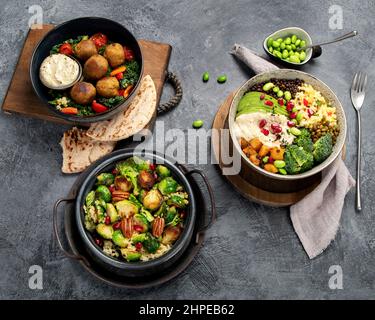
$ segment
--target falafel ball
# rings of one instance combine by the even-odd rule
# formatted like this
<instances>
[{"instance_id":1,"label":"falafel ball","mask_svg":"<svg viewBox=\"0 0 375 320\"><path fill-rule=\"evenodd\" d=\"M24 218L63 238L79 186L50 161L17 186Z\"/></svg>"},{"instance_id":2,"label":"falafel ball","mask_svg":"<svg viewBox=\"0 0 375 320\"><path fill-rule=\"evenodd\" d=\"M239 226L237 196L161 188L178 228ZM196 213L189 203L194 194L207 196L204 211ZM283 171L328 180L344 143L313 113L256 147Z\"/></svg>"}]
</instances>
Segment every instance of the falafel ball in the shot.
<instances>
[{"instance_id":1,"label":"falafel ball","mask_svg":"<svg viewBox=\"0 0 375 320\"><path fill-rule=\"evenodd\" d=\"M78 43L75 47L75 53L78 58L84 61L91 57L92 56L98 53L97 49L94 42L92 40L88 39L89 40L83 40Z\"/></svg>"},{"instance_id":2,"label":"falafel ball","mask_svg":"<svg viewBox=\"0 0 375 320\"><path fill-rule=\"evenodd\" d=\"M98 80L102 78L107 73L109 65L107 59L105 59L102 55L96 54L92 56L85 62L83 70L84 74L84 76L90 80Z\"/></svg>"},{"instance_id":3,"label":"falafel ball","mask_svg":"<svg viewBox=\"0 0 375 320\"><path fill-rule=\"evenodd\" d=\"M90 103L95 99L96 93L96 89L91 83L85 82L77 82L71 89L70 93L71 97L76 103L85 105Z\"/></svg>"},{"instance_id":4,"label":"falafel ball","mask_svg":"<svg viewBox=\"0 0 375 320\"><path fill-rule=\"evenodd\" d=\"M122 45L118 43L112 43L108 45L107 45L105 50L104 55L108 60L112 68L116 67L124 63L125 61L125 56L124 49Z\"/></svg>"},{"instance_id":5,"label":"falafel ball","mask_svg":"<svg viewBox=\"0 0 375 320\"><path fill-rule=\"evenodd\" d=\"M114 77L106 77L99 80L96 85L96 89L99 95L106 98L110 98L119 95L119 81Z\"/></svg>"}]
</instances>

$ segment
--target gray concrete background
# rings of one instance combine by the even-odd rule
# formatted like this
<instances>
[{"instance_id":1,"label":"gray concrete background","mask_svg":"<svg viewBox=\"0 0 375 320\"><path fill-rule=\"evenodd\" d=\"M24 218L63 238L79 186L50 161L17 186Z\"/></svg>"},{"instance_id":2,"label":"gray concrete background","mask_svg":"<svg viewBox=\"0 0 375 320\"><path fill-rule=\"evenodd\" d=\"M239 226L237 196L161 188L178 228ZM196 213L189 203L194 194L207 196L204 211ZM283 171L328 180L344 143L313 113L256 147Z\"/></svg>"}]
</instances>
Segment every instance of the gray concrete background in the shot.
<instances>
[{"instance_id":1,"label":"gray concrete background","mask_svg":"<svg viewBox=\"0 0 375 320\"><path fill-rule=\"evenodd\" d=\"M166 299L282 298L301 299L374 298L375 281L375 237L374 208L375 148L373 143L375 115L373 110L375 97L373 90L375 75L374 63L375 37L375 5L373 1L223 1L175 1L171 0L147 1L65 1L1 1L0 30L0 100L4 97L28 28L28 7L34 3L43 6L45 23L60 23L75 17L94 15L108 17L126 25L137 37L170 43L173 47L170 69L178 74L184 84L184 98L179 108L162 117L167 127L187 128L196 117L205 119L205 128L209 127L220 102L233 90L251 76L251 72L240 67L228 53L235 41L261 52L263 38L276 29L293 25L304 27L316 41L332 38L355 29L361 34L354 40L326 47L320 59L302 68L324 81L337 93L346 110L348 121L347 156L346 160L351 172L355 175L356 119L350 102L349 88L354 72L365 69L369 76L368 92L363 110L363 211L358 215L354 210L354 189L348 194L343 211L340 229L334 242L322 255L311 261L307 257L291 225L288 209L269 208L249 202L233 191L212 165L201 166L208 174L217 196L218 220L208 232L204 246L190 267L175 280L156 288L138 291L116 289L101 283L85 272L76 262L66 259L58 249L52 233L52 206L57 198L65 196L77 177L61 175L61 151L58 144L63 133L68 127L15 116L0 115L0 298L40 298L73 299L77 298ZM34 264L42 265L44 272L44 290L37 291L28 289L28 267ZM344 13L344 30L329 30L328 22L330 15L328 9L331 4L341 5ZM344 290L330 290L328 286L328 270L331 265L339 265L343 268ZM207 69L213 77L224 72L228 75L228 83L220 86L214 81L202 85L201 75ZM169 89L164 91L164 99L168 97Z\"/></svg>"}]
</instances>

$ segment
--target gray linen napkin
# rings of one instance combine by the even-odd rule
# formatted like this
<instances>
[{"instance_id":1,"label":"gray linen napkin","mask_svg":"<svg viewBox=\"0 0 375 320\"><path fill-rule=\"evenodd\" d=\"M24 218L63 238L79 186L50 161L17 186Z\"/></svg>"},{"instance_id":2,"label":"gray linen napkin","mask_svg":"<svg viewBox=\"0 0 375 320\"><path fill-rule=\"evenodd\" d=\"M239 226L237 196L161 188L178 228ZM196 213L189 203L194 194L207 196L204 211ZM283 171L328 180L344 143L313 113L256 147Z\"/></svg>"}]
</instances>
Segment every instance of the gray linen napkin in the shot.
<instances>
[{"instance_id":1,"label":"gray linen napkin","mask_svg":"<svg viewBox=\"0 0 375 320\"><path fill-rule=\"evenodd\" d=\"M355 185L355 181L352 177L344 163L340 155L331 165L322 172L322 181L313 191L300 201L290 207L291 219L295 230L309 258L313 259L324 251L334 239L338 229L345 197L348 191ZM278 69L278 67L259 56L251 50L236 43L231 52L231 53L252 69L255 73L259 73L271 70Z\"/></svg>"}]
</instances>

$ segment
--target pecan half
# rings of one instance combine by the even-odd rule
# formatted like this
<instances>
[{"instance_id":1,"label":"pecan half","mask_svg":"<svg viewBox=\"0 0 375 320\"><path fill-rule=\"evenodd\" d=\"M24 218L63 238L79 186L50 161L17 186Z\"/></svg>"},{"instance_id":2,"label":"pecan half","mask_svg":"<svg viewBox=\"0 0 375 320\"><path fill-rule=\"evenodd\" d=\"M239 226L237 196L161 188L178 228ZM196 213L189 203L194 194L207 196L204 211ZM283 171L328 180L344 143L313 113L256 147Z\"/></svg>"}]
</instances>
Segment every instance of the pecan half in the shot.
<instances>
[{"instance_id":1,"label":"pecan half","mask_svg":"<svg viewBox=\"0 0 375 320\"><path fill-rule=\"evenodd\" d=\"M132 237L133 231L133 219L131 218L123 218L121 222L121 230L123 234L125 237L130 239Z\"/></svg>"},{"instance_id":2,"label":"pecan half","mask_svg":"<svg viewBox=\"0 0 375 320\"><path fill-rule=\"evenodd\" d=\"M154 219L152 226L152 232L153 236L158 237L162 235L165 226L165 222L164 218L162 218L158 217Z\"/></svg>"},{"instance_id":3,"label":"pecan half","mask_svg":"<svg viewBox=\"0 0 375 320\"><path fill-rule=\"evenodd\" d=\"M127 199L129 198L130 194L131 193L119 190L114 190L112 193L112 199L115 203L116 202Z\"/></svg>"}]
</instances>

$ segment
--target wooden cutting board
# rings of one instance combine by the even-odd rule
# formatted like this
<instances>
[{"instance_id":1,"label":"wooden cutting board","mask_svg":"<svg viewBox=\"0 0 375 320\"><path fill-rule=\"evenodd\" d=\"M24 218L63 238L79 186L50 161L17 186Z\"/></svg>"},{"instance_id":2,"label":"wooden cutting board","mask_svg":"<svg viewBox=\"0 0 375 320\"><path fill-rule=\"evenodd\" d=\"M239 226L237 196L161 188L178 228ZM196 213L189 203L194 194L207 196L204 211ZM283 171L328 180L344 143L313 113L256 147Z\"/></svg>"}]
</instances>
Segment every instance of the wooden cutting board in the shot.
<instances>
[{"instance_id":1,"label":"wooden cutting board","mask_svg":"<svg viewBox=\"0 0 375 320\"><path fill-rule=\"evenodd\" d=\"M50 24L45 24L42 29L30 29L28 33L23 47L16 66L15 70L2 106L3 112L7 114L16 114L64 124L71 124L55 116L45 104L41 102L34 92L31 83L29 75L29 67L32 54L34 49L43 36L55 26ZM161 96L171 53L172 47L168 44L144 40L139 40L143 55L144 61L144 75L149 74L155 83L159 102Z\"/></svg>"}]
</instances>

